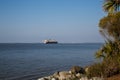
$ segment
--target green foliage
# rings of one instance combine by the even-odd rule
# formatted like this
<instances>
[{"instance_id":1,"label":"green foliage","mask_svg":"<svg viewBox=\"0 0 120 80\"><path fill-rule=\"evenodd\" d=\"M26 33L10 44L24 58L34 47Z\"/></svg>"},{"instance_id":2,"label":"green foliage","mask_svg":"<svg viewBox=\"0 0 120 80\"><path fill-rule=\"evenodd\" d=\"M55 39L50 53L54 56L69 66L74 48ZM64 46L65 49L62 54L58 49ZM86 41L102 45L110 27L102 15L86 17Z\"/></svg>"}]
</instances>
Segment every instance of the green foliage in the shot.
<instances>
[{"instance_id":1,"label":"green foliage","mask_svg":"<svg viewBox=\"0 0 120 80\"><path fill-rule=\"evenodd\" d=\"M120 64L119 66L118 61L117 63L115 59L111 60L113 59L108 59L100 63L96 63L90 66L88 70L88 74L87 72L88 77L97 77L95 76L100 77L109 77L117 74L120 73Z\"/></svg>"},{"instance_id":2,"label":"green foliage","mask_svg":"<svg viewBox=\"0 0 120 80\"><path fill-rule=\"evenodd\" d=\"M113 15L109 15L101 19L99 23L100 31L100 32L104 37L106 40L120 40L120 12L117 13Z\"/></svg>"},{"instance_id":3,"label":"green foliage","mask_svg":"<svg viewBox=\"0 0 120 80\"><path fill-rule=\"evenodd\" d=\"M100 63L96 63L92 65L88 68L88 69L87 73L86 73L88 77L101 77L103 72L101 71L103 71L103 67L101 66L104 66Z\"/></svg>"},{"instance_id":4,"label":"green foliage","mask_svg":"<svg viewBox=\"0 0 120 80\"><path fill-rule=\"evenodd\" d=\"M95 55L97 59L101 59L103 60L99 63L94 64L89 67L88 72L89 73L87 73L89 77L93 77L96 76L100 77L101 76L105 77L109 77L116 74L120 73L120 12L118 12L120 7L120 0L105 0L104 7L103 5L104 9L104 10L108 12L108 15L100 20L99 25L101 35L104 37L106 42L105 43L102 47L102 48L97 51Z\"/></svg>"},{"instance_id":5,"label":"green foliage","mask_svg":"<svg viewBox=\"0 0 120 80\"><path fill-rule=\"evenodd\" d=\"M95 55L96 58L100 58L104 59L105 58L104 54L101 49L97 51Z\"/></svg>"},{"instance_id":6,"label":"green foliage","mask_svg":"<svg viewBox=\"0 0 120 80\"><path fill-rule=\"evenodd\" d=\"M105 11L109 13L110 14L114 14L114 13L119 11L120 1L120 0L105 0L103 7Z\"/></svg>"},{"instance_id":7,"label":"green foliage","mask_svg":"<svg viewBox=\"0 0 120 80\"><path fill-rule=\"evenodd\" d=\"M120 52L119 45L118 46L117 42L114 42L111 41L107 42L106 42L101 49L98 50L95 55L97 59L98 58L103 58L104 61L105 59L109 58L113 59L113 58L118 56L119 54L120 56Z\"/></svg>"},{"instance_id":8,"label":"green foliage","mask_svg":"<svg viewBox=\"0 0 120 80\"><path fill-rule=\"evenodd\" d=\"M95 55L96 55L96 58L102 58L102 60L101 65L96 65L98 66L95 65L90 67L93 67L92 71L90 72L94 71L93 72L96 72L94 70L96 69L96 67L101 69L97 69L101 72L102 76L107 77L109 77L116 74L120 73L120 50L118 42L110 41L108 42L106 42L101 49L98 50ZM99 76L97 73L96 76Z\"/></svg>"}]
</instances>

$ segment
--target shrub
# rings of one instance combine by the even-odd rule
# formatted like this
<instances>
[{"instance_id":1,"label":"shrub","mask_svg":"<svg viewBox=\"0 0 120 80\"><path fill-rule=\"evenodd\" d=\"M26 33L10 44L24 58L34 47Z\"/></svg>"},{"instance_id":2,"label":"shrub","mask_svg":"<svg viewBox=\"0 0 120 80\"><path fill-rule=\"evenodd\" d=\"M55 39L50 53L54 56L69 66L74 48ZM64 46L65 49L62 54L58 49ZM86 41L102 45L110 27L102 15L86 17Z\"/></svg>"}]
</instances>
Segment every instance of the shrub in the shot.
<instances>
[{"instance_id":1,"label":"shrub","mask_svg":"<svg viewBox=\"0 0 120 80\"><path fill-rule=\"evenodd\" d=\"M96 63L94 64L90 66L89 65L88 72L86 73L88 77L101 77L103 72L102 73L103 69L103 65L100 63Z\"/></svg>"},{"instance_id":2,"label":"shrub","mask_svg":"<svg viewBox=\"0 0 120 80\"><path fill-rule=\"evenodd\" d=\"M88 77L96 77L94 76L99 77L109 77L117 74L120 73L120 66L118 62L114 59L106 59L108 60L104 60L104 61L100 63L96 63L90 66L87 73Z\"/></svg>"}]
</instances>

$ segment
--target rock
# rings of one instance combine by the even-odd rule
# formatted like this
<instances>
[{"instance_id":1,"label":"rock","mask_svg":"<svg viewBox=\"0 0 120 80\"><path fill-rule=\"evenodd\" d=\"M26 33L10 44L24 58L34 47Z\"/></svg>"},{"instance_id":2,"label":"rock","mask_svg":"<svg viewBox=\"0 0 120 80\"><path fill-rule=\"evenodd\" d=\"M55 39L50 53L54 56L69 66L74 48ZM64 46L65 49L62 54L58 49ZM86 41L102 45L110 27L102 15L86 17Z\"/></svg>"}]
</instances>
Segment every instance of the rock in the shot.
<instances>
[{"instance_id":1,"label":"rock","mask_svg":"<svg viewBox=\"0 0 120 80\"><path fill-rule=\"evenodd\" d=\"M70 71L64 71L58 72L60 71L53 73L55 74L45 77L37 79L40 80L105 80L103 78L95 77L93 77L89 79L87 76L88 75L86 75L88 72L89 74L89 67L87 67L84 69L81 67L77 66L73 66ZM87 73L85 74L84 75L85 71Z\"/></svg>"},{"instance_id":2,"label":"rock","mask_svg":"<svg viewBox=\"0 0 120 80\"><path fill-rule=\"evenodd\" d=\"M77 73L76 76L77 78L81 78L81 74L79 73Z\"/></svg>"},{"instance_id":3,"label":"rock","mask_svg":"<svg viewBox=\"0 0 120 80\"><path fill-rule=\"evenodd\" d=\"M55 77L51 76L53 75L45 77L42 78L37 79L39 80L50 80ZM57 80L56 78L55 80Z\"/></svg>"},{"instance_id":4,"label":"rock","mask_svg":"<svg viewBox=\"0 0 120 80\"><path fill-rule=\"evenodd\" d=\"M86 66L88 67L84 67L86 68L84 69L86 74L88 75L90 72L89 73L90 66Z\"/></svg>"},{"instance_id":5,"label":"rock","mask_svg":"<svg viewBox=\"0 0 120 80\"><path fill-rule=\"evenodd\" d=\"M105 80L102 78L98 77L94 77L90 80Z\"/></svg>"},{"instance_id":6,"label":"rock","mask_svg":"<svg viewBox=\"0 0 120 80\"><path fill-rule=\"evenodd\" d=\"M71 70L71 73L75 74L80 73L84 74L85 72L85 70L81 67L77 66L73 66L70 70Z\"/></svg>"},{"instance_id":7,"label":"rock","mask_svg":"<svg viewBox=\"0 0 120 80\"><path fill-rule=\"evenodd\" d=\"M51 78L53 79L49 79L52 80L59 80L56 78Z\"/></svg>"},{"instance_id":8,"label":"rock","mask_svg":"<svg viewBox=\"0 0 120 80\"><path fill-rule=\"evenodd\" d=\"M89 67L86 67L85 70L86 73L88 73L89 69Z\"/></svg>"},{"instance_id":9,"label":"rock","mask_svg":"<svg viewBox=\"0 0 120 80\"><path fill-rule=\"evenodd\" d=\"M44 78L40 78L37 80L44 80Z\"/></svg>"},{"instance_id":10,"label":"rock","mask_svg":"<svg viewBox=\"0 0 120 80\"><path fill-rule=\"evenodd\" d=\"M53 77L58 78L59 76L59 70L57 73L56 71L53 75Z\"/></svg>"},{"instance_id":11,"label":"rock","mask_svg":"<svg viewBox=\"0 0 120 80\"><path fill-rule=\"evenodd\" d=\"M81 80L90 80L86 77L82 77L82 78L79 79Z\"/></svg>"},{"instance_id":12,"label":"rock","mask_svg":"<svg viewBox=\"0 0 120 80\"><path fill-rule=\"evenodd\" d=\"M48 80L50 79L44 78L40 78L37 80Z\"/></svg>"},{"instance_id":13,"label":"rock","mask_svg":"<svg viewBox=\"0 0 120 80\"><path fill-rule=\"evenodd\" d=\"M70 79L71 78L71 74L70 73L66 71L61 71L63 72L59 72L59 80L63 80Z\"/></svg>"}]
</instances>

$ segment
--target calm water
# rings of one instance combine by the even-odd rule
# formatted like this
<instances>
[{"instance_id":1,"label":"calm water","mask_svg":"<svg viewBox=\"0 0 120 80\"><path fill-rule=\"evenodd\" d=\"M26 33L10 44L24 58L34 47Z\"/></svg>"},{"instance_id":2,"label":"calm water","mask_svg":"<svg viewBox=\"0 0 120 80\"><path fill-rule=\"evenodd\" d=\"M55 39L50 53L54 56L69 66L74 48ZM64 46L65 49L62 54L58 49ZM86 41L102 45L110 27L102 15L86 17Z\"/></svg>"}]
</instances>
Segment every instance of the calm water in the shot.
<instances>
[{"instance_id":1,"label":"calm water","mask_svg":"<svg viewBox=\"0 0 120 80\"><path fill-rule=\"evenodd\" d=\"M102 44L96 44L98 43L91 44L93 43L85 44L38 44L31 44L26 43L26 44L21 43L19 44L0 44L0 80L35 80L40 77L52 74L57 71L65 70L69 70L73 65L85 66L90 64L94 62L95 61L94 57L94 53L100 48Z\"/></svg>"}]
</instances>

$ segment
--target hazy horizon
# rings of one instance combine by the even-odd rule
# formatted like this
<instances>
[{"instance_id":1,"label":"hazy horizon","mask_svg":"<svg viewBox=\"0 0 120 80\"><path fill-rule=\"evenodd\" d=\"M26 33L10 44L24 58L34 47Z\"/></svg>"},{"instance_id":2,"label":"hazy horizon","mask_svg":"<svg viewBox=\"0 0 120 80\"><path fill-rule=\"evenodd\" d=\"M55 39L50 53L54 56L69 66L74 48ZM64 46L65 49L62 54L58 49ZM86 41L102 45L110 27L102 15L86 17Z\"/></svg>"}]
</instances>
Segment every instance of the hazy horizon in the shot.
<instances>
[{"instance_id":1,"label":"hazy horizon","mask_svg":"<svg viewBox=\"0 0 120 80\"><path fill-rule=\"evenodd\" d=\"M0 0L0 11L1 9L0 16L0 43L42 43L43 40L48 39L54 39L58 41L60 43L100 43L104 42L104 40L100 34L98 25L99 21L105 14L102 10L102 0L94 0L90 1L80 0Z\"/></svg>"},{"instance_id":2,"label":"hazy horizon","mask_svg":"<svg viewBox=\"0 0 120 80\"><path fill-rule=\"evenodd\" d=\"M72 43L68 42L70 43L66 42L58 42L58 44L101 44L105 42L80 42L82 43L78 42L79 43L76 42L72 42L74 43L70 42ZM0 44L45 44L42 42L3 42L1 43ZM55 45L56 45L56 44L55 43Z\"/></svg>"}]
</instances>

